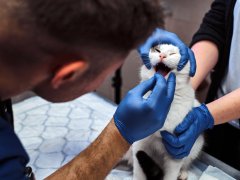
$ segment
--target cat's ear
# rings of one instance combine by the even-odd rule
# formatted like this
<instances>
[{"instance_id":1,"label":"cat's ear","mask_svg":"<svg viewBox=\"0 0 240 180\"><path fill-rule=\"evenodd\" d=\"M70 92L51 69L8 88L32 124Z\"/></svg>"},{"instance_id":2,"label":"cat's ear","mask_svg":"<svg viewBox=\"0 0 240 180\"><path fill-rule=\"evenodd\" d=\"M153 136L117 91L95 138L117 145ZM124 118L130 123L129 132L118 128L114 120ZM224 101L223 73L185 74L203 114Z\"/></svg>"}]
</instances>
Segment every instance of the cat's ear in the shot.
<instances>
[{"instance_id":1,"label":"cat's ear","mask_svg":"<svg viewBox=\"0 0 240 180\"><path fill-rule=\"evenodd\" d=\"M64 65L58 68L54 74L52 80L51 79L51 84L55 90L56 89L57 89L62 85L75 80L75 79L86 71L88 67L88 63L87 62L82 60L78 60Z\"/></svg>"}]
</instances>

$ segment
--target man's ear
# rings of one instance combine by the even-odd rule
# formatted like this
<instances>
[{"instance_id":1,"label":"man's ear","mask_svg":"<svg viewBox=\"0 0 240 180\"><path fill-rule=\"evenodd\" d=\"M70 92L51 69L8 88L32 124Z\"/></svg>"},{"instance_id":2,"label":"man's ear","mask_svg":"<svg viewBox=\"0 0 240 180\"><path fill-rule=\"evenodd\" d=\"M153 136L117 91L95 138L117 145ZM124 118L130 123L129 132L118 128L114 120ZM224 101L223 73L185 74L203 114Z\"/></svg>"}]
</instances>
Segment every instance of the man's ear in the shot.
<instances>
[{"instance_id":1,"label":"man's ear","mask_svg":"<svg viewBox=\"0 0 240 180\"><path fill-rule=\"evenodd\" d=\"M60 86L64 84L75 80L75 79L86 71L88 67L88 63L84 61L79 60L79 61L72 62L64 65L59 68L58 68L53 77L51 83L54 89L58 89Z\"/></svg>"}]
</instances>

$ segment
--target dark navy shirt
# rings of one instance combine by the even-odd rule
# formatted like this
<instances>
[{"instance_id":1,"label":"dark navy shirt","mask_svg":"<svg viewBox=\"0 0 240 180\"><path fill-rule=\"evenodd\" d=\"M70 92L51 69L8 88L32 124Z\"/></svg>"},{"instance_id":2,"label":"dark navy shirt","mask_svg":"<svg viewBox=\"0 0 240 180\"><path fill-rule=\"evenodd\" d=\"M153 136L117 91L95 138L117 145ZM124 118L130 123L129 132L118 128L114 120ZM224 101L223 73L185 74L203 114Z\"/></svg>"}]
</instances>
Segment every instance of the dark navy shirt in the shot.
<instances>
[{"instance_id":1,"label":"dark navy shirt","mask_svg":"<svg viewBox=\"0 0 240 180\"><path fill-rule=\"evenodd\" d=\"M24 180L29 178L26 175L26 166L29 161L29 158L26 152L17 136L14 131L13 127L9 121L12 115L8 112L6 108L2 110L2 103L1 101L0 120L0 179L7 180Z\"/></svg>"}]
</instances>

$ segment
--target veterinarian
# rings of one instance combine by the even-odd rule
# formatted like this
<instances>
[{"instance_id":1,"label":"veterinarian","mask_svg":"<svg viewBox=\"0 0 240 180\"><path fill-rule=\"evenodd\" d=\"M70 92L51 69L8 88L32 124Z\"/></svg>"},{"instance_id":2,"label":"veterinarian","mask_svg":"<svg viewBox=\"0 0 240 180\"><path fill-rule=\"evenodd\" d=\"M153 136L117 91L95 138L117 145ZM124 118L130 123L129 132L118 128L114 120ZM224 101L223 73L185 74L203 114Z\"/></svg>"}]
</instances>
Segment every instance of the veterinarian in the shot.
<instances>
[{"instance_id":1,"label":"veterinarian","mask_svg":"<svg viewBox=\"0 0 240 180\"><path fill-rule=\"evenodd\" d=\"M27 90L31 90L46 100L53 102L65 102L76 98L85 93L95 90L106 76L121 66L130 50L136 47L141 43L153 32L156 27L161 27L163 18L159 9L159 4L158 0L147 1L107 0L92 1L70 0L53 1L43 0L6 0L0 2L0 71L1 75L0 82L1 111L0 124L0 179L12 180L35 179L30 167L26 168L29 158L12 127L13 118L10 98ZM175 77L172 73L167 81L158 73L153 78L141 84L129 91L115 112L114 117L96 140L85 150L77 156L70 162L46 179L103 179L127 150L133 142L146 137L162 127L172 101L175 88ZM156 39L162 43L170 43L179 46L183 57L179 65L179 71L190 58L194 63L194 58L187 47L182 43L176 35L162 30L157 29L147 41L138 51L143 55ZM152 95L146 100L142 98L143 94L152 89ZM191 73L195 74L194 66Z\"/></svg>"},{"instance_id":2,"label":"veterinarian","mask_svg":"<svg viewBox=\"0 0 240 180\"><path fill-rule=\"evenodd\" d=\"M191 45L192 49L195 54L197 65L197 69L196 74L192 80L192 85L195 90L211 71L211 83L206 102L207 104L203 104L199 107L194 108L186 117L182 123L175 128L175 135L166 132L162 132L162 135L165 140L165 146L169 153L175 158L183 158L189 154L194 143L200 134L208 129L206 139L207 140L206 151L219 159L240 170L240 127L239 123L240 113L240 38L240 0L215 0L212 4L210 11L205 16L199 30L197 32L194 36Z\"/></svg>"}]
</instances>

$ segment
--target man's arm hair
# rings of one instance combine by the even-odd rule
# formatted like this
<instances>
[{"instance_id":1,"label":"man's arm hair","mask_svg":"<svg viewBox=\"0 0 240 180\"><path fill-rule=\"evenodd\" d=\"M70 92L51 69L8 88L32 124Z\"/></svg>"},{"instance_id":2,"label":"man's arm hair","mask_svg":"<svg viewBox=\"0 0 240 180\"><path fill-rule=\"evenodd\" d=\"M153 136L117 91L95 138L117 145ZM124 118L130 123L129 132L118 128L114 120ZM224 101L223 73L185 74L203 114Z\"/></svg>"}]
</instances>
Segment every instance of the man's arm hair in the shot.
<instances>
[{"instance_id":1,"label":"man's arm hair","mask_svg":"<svg viewBox=\"0 0 240 180\"><path fill-rule=\"evenodd\" d=\"M113 119L111 121L95 141L86 149L77 156L71 161L67 164L51 175L45 180L50 180L69 179L67 180L84 179L93 180L100 179L104 179L110 171L116 164L127 150L128 150L130 146L126 140L122 137L115 125Z\"/></svg>"}]
</instances>

